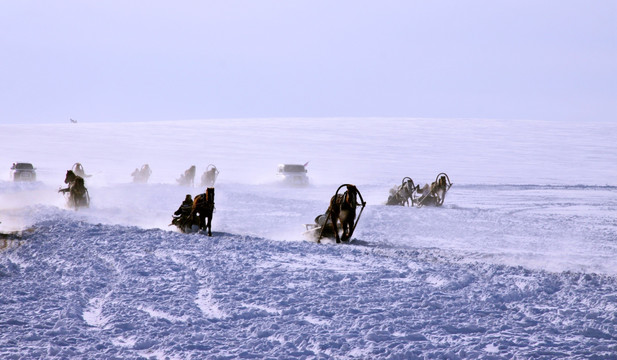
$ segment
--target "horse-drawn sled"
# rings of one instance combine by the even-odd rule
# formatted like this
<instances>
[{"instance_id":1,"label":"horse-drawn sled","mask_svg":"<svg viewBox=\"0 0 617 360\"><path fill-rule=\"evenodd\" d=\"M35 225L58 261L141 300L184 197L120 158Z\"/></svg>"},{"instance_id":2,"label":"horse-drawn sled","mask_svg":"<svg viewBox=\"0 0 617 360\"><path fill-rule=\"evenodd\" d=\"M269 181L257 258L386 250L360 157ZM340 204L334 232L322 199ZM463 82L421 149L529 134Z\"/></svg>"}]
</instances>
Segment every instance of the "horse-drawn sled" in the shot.
<instances>
[{"instance_id":1,"label":"horse-drawn sled","mask_svg":"<svg viewBox=\"0 0 617 360\"><path fill-rule=\"evenodd\" d=\"M194 185L194 180L196 172L196 166L192 165L189 169L185 170L176 181L177 181L179 185L193 187Z\"/></svg>"},{"instance_id":2,"label":"horse-drawn sled","mask_svg":"<svg viewBox=\"0 0 617 360\"><path fill-rule=\"evenodd\" d=\"M214 204L214 188L210 187L202 194L196 195L194 199L192 199L190 194L187 194L185 199L178 209L172 217L172 221L169 226L175 225L182 233L193 233L201 231L207 232L208 236L212 236L211 225L213 215L215 207Z\"/></svg>"},{"instance_id":3,"label":"horse-drawn sled","mask_svg":"<svg viewBox=\"0 0 617 360\"><path fill-rule=\"evenodd\" d=\"M81 207L89 207L90 201L89 194L84 181L83 177L76 175L73 170L67 170L65 178L64 183L69 185L65 188L61 188L57 191L69 196L68 197L67 205L72 208L76 210Z\"/></svg>"},{"instance_id":4,"label":"horse-drawn sled","mask_svg":"<svg viewBox=\"0 0 617 360\"><path fill-rule=\"evenodd\" d=\"M177 227L180 232L184 233L191 233L199 231L199 225L195 217L191 216L193 204L193 200L191 195L187 194L184 200L180 206L174 213L172 216L172 220L169 226L173 225Z\"/></svg>"},{"instance_id":5,"label":"horse-drawn sled","mask_svg":"<svg viewBox=\"0 0 617 360\"><path fill-rule=\"evenodd\" d=\"M331 198L329 206L325 213L317 216L314 224L305 224L306 230L304 234L306 237L320 243L322 238L328 238L335 239L336 243L345 242L349 242L360 218L366 203L355 185L347 184L342 184L337 190L334 196ZM346 186L346 191L340 195L339 191ZM360 208L359 212L357 212L358 205ZM340 223L340 231L337 225Z\"/></svg>"},{"instance_id":6,"label":"horse-drawn sled","mask_svg":"<svg viewBox=\"0 0 617 360\"><path fill-rule=\"evenodd\" d=\"M444 173L437 174L436 181L430 184L426 184L422 187L414 184L413 180L409 177L403 178L401 185L391 189L386 205L413 206L419 207L426 206L442 206L444 202L446 194L452 185L448 175Z\"/></svg>"},{"instance_id":7,"label":"horse-drawn sled","mask_svg":"<svg viewBox=\"0 0 617 360\"><path fill-rule=\"evenodd\" d=\"M201 179L201 186L204 187L214 187L214 185L218 176L219 172L215 165L211 164L210 163L207 167L206 171L202 174Z\"/></svg>"},{"instance_id":8,"label":"horse-drawn sled","mask_svg":"<svg viewBox=\"0 0 617 360\"><path fill-rule=\"evenodd\" d=\"M134 183L147 183L152 173L152 171L148 164L144 164L140 169L136 168L131 174Z\"/></svg>"}]
</instances>

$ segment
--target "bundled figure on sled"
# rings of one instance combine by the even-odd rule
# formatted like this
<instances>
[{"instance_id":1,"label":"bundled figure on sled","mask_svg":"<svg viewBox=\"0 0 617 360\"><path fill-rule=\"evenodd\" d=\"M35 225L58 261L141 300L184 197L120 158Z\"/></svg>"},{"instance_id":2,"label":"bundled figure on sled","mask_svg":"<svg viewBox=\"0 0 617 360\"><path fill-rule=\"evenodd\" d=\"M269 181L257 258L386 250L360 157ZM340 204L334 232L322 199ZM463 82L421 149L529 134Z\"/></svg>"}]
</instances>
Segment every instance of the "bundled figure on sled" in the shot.
<instances>
[{"instance_id":1,"label":"bundled figure on sled","mask_svg":"<svg viewBox=\"0 0 617 360\"><path fill-rule=\"evenodd\" d=\"M180 231L184 233L188 233L193 232L193 227L194 223L193 218L191 214L193 204L193 200L191 194L187 194L184 200L179 207L174 213L172 217L171 225L175 225Z\"/></svg>"},{"instance_id":2,"label":"bundled figure on sled","mask_svg":"<svg viewBox=\"0 0 617 360\"><path fill-rule=\"evenodd\" d=\"M444 202L446 194L452 185L448 175L444 173L437 174L436 180L429 185L428 183L421 187L414 184L413 180L409 177L403 178L401 185L391 189L386 205L414 206L418 207L427 206L442 206Z\"/></svg>"}]
</instances>

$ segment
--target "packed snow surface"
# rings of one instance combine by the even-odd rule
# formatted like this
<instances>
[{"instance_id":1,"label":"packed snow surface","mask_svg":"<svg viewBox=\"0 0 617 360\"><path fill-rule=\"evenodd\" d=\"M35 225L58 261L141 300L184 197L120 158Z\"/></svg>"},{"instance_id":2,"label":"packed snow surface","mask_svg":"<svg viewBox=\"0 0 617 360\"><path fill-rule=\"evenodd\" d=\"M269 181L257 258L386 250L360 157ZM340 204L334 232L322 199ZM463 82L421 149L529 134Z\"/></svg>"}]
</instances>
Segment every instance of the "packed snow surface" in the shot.
<instances>
[{"instance_id":1,"label":"packed snow surface","mask_svg":"<svg viewBox=\"0 0 617 360\"><path fill-rule=\"evenodd\" d=\"M0 125L0 166L7 168L0 184L0 232L13 235L0 237L0 359L38 358L163 359L307 358L360 359L461 358L617 358L617 143L617 124L600 122L574 123L454 119L257 119L253 120L203 120L168 122L31 125ZM205 188L178 186L176 180L190 165L197 165L196 183L209 163L221 170L216 185L213 236L181 233L167 225L186 194L197 195ZM310 241L303 236L304 226L325 210L338 185L355 183L367 203L350 244ZM441 208L384 206L389 190L408 175L418 184L431 183L439 172L446 172L454 183ZM58 190L66 172L76 161L84 165L92 205L88 209L70 210ZM309 187L292 187L276 182L277 163L308 163ZM9 182L9 166L16 161L32 162L37 169L37 183ZM147 162L154 171L148 184L131 184L131 172Z\"/></svg>"}]
</instances>

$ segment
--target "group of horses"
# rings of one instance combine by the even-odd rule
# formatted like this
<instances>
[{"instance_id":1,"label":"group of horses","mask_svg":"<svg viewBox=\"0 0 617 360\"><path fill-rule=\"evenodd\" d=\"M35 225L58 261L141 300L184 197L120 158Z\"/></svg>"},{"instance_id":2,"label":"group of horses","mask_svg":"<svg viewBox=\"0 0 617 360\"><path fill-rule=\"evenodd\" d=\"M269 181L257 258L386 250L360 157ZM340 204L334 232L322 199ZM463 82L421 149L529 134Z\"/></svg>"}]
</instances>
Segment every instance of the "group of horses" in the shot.
<instances>
[{"instance_id":1,"label":"group of horses","mask_svg":"<svg viewBox=\"0 0 617 360\"><path fill-rule=\"evenodd\" d=\"M315 219L315 224L305 224L307 230L306 234L313 237L319 242L324 237L334 238L337 243L350 241L366 203L355 185L343 184L337 190L335 194L330 200L329 206L325 214L318 215ZM447 192L452 185L448 175L441 172L430 185L426 184L422 187L417 186L410 177L403 178L401 185L392 189L386 205L414 206L418 207L427 206L442 206ZM338 226L339 222L343 233L339 235ZM344 186L346 189L343 194L338 193ZM359 213L356 209L361 206Z\"/></svg>"},{"instance_id":2,"label":"group of horses","mask_svg":"<svg viewBox=\"0 0 617 360\"><path fill-rule=\"evenodd\" d=\"M416 207L429 206L442 206L447 192L452 184L447 174L441 173L437 175L436 180L429 185L428 183L422 187L414 184L413 180L409 177L403 178L400 186L396 186L390 190L390 194L385 205L416 206Z\"/></svg>"},{"instance_id":3,"label":"group of horses","mask_svg":"<svg viewBox=\"0 0 617 360\"><path fill-rule=\"evenodd\" d=\"M315 219L315 224L307 224L307 235L311 236L319 243L323 237L334 238L336 243L349 242L366 204L360 192L356 186L351 184L342 184L331 198L325 214L318 215ZM445 195L452 185L447 173L439 173L435 181L422 187L416 186L411 178L405 176L401 185L392 190L386 205L417 206L442 206L445 199ZM211 225L214 208L214 187L208 187L206 193L195 196L194 200L180 207L170 225L176 225L184 232L191 232L195 229L206 231L211 236ZM186 206L183 214L182 207ZM340 223L341 231L337 228ZM186 199L191 199L189 194ZM344 188L344 192L340 192Z\"/></svg>"},{"instance_id":4,"label":"group of horses","mask_svg":"<svg viewBox=\"0 0 617 360\"><path fill-rule=\"evenodd\" d=\"M316 223L321 222L319 229L316 225L312 230L319 230L318 242L324 237L334 237L337 243L346 242L350 240L357 223L366 204L359 191L355 185L349 184L345 184L340 186L335 194L331 199L325 215L321 215L316 218ZM190 233L200 231L206 231L208 236L212 236L211 225L215 206L214 199L215 189L212 187L208 187L205 193L197 195L192 199L189 193L172 218L171 225L175 225L182 233ZM341 225L342 233L340 236L337 224ZM341 194L338 192L344 187L347 189ZM358 206L361 206L360 212L357 211Z\"/></svg>"},{"instance_id":5,"label":"group of horses","mask_svg":"<svg viewBox=\"0 0 617 360\"><path fill-rule=\"evenodd\" d=\"M218 176L219 172L215 165L209 164L206 170L201 177L201 187L213 187ZM179 185L188 186L194 186L195 180L196 170L196 166L192 165L191 167L184 171L176 181L177 181Z\"/></svg>"},{"instance_id":6,"label":"group of horses","mask_svg":"<svg viewBox=\"0 0 617 360\"><path fill-rule=\"evenodd\" d=\"M140 169L136 168L131 174L134 183L143 183L141 184L147 183L152 172L148 164L144 164Z\"/></svg>"},{"instance_id":7,"label":"group of horses","mask_svg":"<svg viewBox=\"0 0 617 360\"><path fill-rule=\"evenodd\" d=\"M201 187L213 187L219 173L218 169L213 164L209 164L206 170L201 177ZM134 183L147 183L152 171L148 164L144 164L140 169L136 168L131 174ZM176 181L181 185L194 187L196 171L196 166L192 165L191 167L184 171Z\"/></svg>"},{"instance_id":8,"label":"group of horses","mask_svg":"<svg viewBox=\"0 0 617 360\"><path fill-rule=\"evenodd\" d=\"M334 238L337 243L350 241L358 221L366 204L361 194L356 186L351 184L342 184L331 198L326 213L315 217L315 224L307 224L307 233L313 236L318 243L323 237ZM193 200L189 194L173 217L171 225L175 225L184 233L203 231L207 232L208 236L212 236L211 225L215 207L214 198L215 190L213 186L219 172L214 165L209 165L202 178L202 184L207 186L206 192L196 195ZM413 206L419 207L426 206L442 206L446 195L452 184L447 174L439 173L433 183L422 186L415 185L410 177L403 178L400 186L396 186L391 190L386 205ZM58 191L68 195L68 205L76 209L89 206L90 199L84 180L86 176L80 163L75 163L71 170L67 170L64 182L69 185ZM178 179L179 183L187 185L193 183L195 172L194 164L181 176L182 182ZM151 171L146 163L140 171L145 171L149 178ZM339 223L342 231L338 230ZM344 187L344 192L340 193Z\"/></svg>"}]
</instances>

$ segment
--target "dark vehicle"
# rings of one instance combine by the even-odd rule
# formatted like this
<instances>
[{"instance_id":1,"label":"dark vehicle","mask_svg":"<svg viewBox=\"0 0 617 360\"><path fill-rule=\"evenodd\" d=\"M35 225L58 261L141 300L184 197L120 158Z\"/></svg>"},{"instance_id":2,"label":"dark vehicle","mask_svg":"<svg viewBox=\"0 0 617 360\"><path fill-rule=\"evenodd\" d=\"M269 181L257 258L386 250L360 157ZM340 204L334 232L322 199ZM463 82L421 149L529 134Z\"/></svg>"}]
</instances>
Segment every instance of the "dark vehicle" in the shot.
<instances>
[{"instance_id":1,"label":"dark vehicle","mask_svg":"<svg viewBox=\"0 0 617 360\"><path fill-rule=\"evenodd\" d=\"M11 177L13 181L36 181L36 170L31 163L13 163L11 169Z\"/></svg>"}]
</instances>

